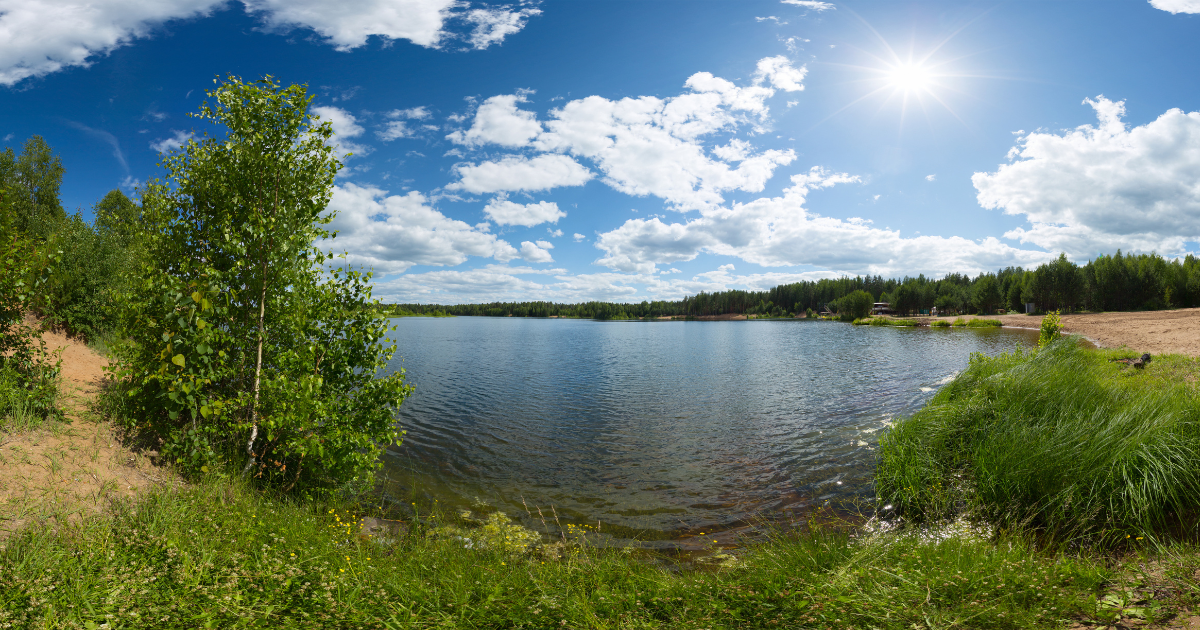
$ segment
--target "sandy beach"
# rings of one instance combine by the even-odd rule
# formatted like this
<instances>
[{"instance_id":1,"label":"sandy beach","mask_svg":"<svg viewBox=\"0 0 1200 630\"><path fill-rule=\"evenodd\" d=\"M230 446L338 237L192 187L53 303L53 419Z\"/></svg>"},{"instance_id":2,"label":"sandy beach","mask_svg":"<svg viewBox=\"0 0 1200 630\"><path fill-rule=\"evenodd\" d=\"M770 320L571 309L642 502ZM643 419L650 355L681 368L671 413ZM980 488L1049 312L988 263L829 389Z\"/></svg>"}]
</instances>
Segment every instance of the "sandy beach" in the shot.
<instances>
[{"instance_id":1,"label":"sandy beach","mask_svg":"<svg viewBox=\"0 0 1200 630\"><path fill-rule=\"evenodd\" d=\"M1200 308L1159 311L1065 314L1061 316L1065 332L1083 336L1101 347L1114 348L1126 346L1140 353L1163 354L1183 354L1191 356L1200 356ZM1039 328L1042 316L1014 315L987 317L1001 320L1006 327Z\"/></svg>"}]
</instances>

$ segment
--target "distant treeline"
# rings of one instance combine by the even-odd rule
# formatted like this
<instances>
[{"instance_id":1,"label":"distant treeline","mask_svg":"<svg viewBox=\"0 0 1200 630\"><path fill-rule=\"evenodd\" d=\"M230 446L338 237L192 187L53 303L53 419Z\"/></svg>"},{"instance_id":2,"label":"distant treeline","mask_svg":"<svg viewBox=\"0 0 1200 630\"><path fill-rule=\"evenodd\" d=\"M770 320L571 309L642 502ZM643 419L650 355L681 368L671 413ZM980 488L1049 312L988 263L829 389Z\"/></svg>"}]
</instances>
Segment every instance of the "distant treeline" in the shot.
<instances>
[{"instance_id":1,"label":"distant treeline","mask_svg":"<svg viewBox=\"0 0 1200 630\"><path fill-rule=\"evenodd\" d=\"M765 291L733 290L709 293L705 292L676 301L645 301L638 303L589 302L574 304L527 302L444 305L402 304L384 306L396 314L435 315L590 318L603 320L670 317L697 317L736 314L784 317L820 311L840 312L842 299L858 290L868 292L876 302L889 302L894 311L906 315L930 311L934 307L946 314L991 314L1000 309L1023 312L1027 303L1036 311L1103 311L1148 310L1200 306L1200 260L1189 254L1185 259L1167 260L1156 254L1123 255L1120 251L1113 255L1103 255L1081 266L1062 256L1033 270L1011 267L973 277L955 272L935 281L924 276L885 279L880 276L848 277L784 284Z\"/></svg>"}]
</instances>

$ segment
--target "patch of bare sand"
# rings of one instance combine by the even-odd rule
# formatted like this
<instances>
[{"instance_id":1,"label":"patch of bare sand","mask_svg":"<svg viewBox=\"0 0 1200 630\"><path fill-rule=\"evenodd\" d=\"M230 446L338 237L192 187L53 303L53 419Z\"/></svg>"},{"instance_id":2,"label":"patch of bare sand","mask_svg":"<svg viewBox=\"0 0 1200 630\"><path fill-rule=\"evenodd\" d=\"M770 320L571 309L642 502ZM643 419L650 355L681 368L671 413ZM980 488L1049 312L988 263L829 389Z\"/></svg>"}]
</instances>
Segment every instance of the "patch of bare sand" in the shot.
<instances>
[{"instance_id":1,"label":"patch of bare sand","mask_svg":"<svg viewBox=\"0 0 1200 630\"><path fill-rule=\"evenodd\" d=\"M90 406L103 382L106 359L78 341L55 332L45 332L42 336L51 352L61 352L62 366L60 385L68 423L52 423L32 431L12 434L0 433L0 539L31 523L55 524L98 513L114 498L135 496L138 492L159 483L174 482L170 475L152 465L148 459L121 446L111 426L91 411Z\"/></svg>"},{"instance_id":2,"label":"patch of bare sand","mask_svg":"<svg viewBox=\"0 0 1200 630\"><path fill-rule=\"evenodd\" d=\"M1200 308L1161 311L1064 314L1061 318L1065 332L1083 336L1101 347L1116 348L1125 346L1139 353L1164 354L1181 354L1191 356L1200 356ZM1039 328L1042 316L1014 315L989 316L988 319L1000 319L1005 327Z\"/></svg>"}]
</instances>

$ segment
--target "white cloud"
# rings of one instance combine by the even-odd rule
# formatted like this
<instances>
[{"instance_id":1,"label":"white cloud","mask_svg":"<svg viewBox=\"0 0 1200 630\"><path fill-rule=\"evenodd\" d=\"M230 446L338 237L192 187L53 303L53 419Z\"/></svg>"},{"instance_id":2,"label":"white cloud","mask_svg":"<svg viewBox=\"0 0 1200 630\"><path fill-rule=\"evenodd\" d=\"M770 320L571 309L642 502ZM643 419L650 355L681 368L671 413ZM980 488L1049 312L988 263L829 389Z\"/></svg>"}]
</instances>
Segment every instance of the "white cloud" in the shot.
<instances>
[{"instance_id":1,"label":"white cloud","mask_svg":"<svg viewBox=\"0 0 1200 630\"><path fill-rule=\"evenodd\" d=\"M539 240L535 242L525 241L521 243L520 254L521 258L534 263L543 263L554 262L548 250L553 248L552 244L546 241Z\"/></svg>"},{"instance_id":2,"label":"white cloud","mask_svg":"<svg viewBox=\"0 0 1200 630\"><path fill-rule=\"evenodd\" d=\"M388 121L383 129L376 131L376 135L384 141L390 141L403 138L413 137L414 132L407 127L406 121L400 120Z\"/></svg>"},{"instance_id":3,"label":"white cloud","mask_svg":"<svg viewBox=\"0 0 1200 630\"><path fill-rule=\"evenodd\" d=\"M595 96L569 102L550 113L552 119L545 124L547 131L532 142L535 149L564 152L594 161L605 176L605 183L619 191L635 196L654 195L683 211L722 204L724 190L761 191L778 166L790 163L795 157L793 150L770 150L751 156L749 143L734 141L713 153L719 158L741 161L737 168L707 155L701 138L715 132L734 130L747 123L757 127L749 116L762 120L769 113L764 101L776 91L760 85L741 87L704 71L690 76L685 85L691 92L665 99L653 97L627 98L615 101ZM783 66L769 62L763 78L786 76Z\"/></svg>"},{"instance_id":4,"label":"white cloud","mask_svg":"<svg viewBox=\"0 0 1200 630\"><path fill-rule=\"evenodd\" d=\"M372 267L384 273L401 272L414 265L459 265L472 256L489 257L503 263L521 256L512 245L487 231L487 224L472 226L464 222L450 219L429 205L429 199L415 190L403 195L391 195L376 187L345 183L335 187L329 206L337 215L328 228L339 232L335 239L321 242L319 247L348 251L350 264Z\"/></svg>"},{"instance_id":5,"label":"white cloud","mask_svg":"<svg viewBox=\"0 0 1200 630\"><path fill-rule=\"evenodd\" d=\"M925 177L925 180L930 182L934 182L936 179L936 174L930 174Z\"/></svg>"},{"instance_id":6,"label":"white cloud","mask_svg":"<svg viewBox=\"0 0 1200 630\"><path fill-rule=\"evenodd\" d=\"M1200 13L1200 0L1150 0L1150 4L1155 8L1170 12L1174 14L1183 13Z\"/></svg>"},{"instance_id":7,"label":"white cloud","mask_svg":"<svg viewBox=\"0 0 1200 630\"><path fill-rule=\"evenodd\" d=\"M425 106L419 106L408 109L397 109L387 113L390 118L399 118L421 120L429 118L431 114Z\"/></svg>"},{"instance_id":8,"label":"white cloud","mask_svg":"<svg viewBox=\"0 0 1200 630\"><path fill-rule=\"evenodd\" d=\"M1003 209L1006 214L1023 216L1033 225L1009 231L1005 236L1080 258L1118 249L1184 254L1186 242L1200 239L1200 112L1187 113L1173 108L1147 124L1128 129L1122 121L1124 102L1113 102L1101 96L1083 101L1096 110L1098 126L1085 125L1061 133L1033 132L1020 137L1010 156L1017 159L991 173L976 173L972 179L984 208Z\"/></svg>"},{"instance_id":9,"label":"white cloud","mask_svg":"<svg viewBox=\"0 0 1200 630\"><path fill-rule=\"evenodd\" d=\"M7 142L11 141L14 137L14 133L9 133L4 136L2 140L3 142Z\"/></svg>"},{"instance_id":10,"label":"white cloud","mask_svg":"<svg viewBox=\"0 0 1200 630\"><path fill-rule=\"evenodd\" d=\"M575 242L581 242L586 239L586 235L578 233L574 233L572 237L573 238Z\"/></svg>"},{"instance_id":11,"label":"white cloud","mask_svg":"<svg viewBox=\"0 0 1200 630\"><path fill-rule=\"evenodd\" d=\"M755 83L761 83L766 80L775 88L786 91L791 92L804 90L803 81L807 73L807 69L804 65L797 69L791 65L791 61L783 56L777 56L762 59L758 62L755 77Z\"/></svg>"},{"instance_id":12,"label":"white cloud","mask_svg":"<svg viewBox=\"0 0 1200 630\"><path fill-rule=\"evenodd\" d=\"M476 112L472 126L466 131L457 131L445 136L452 142L469 146L476 146L489 143L512 148L524 147L543 130L534 113L517 109L517 103L527 102L527 98L521 94L494 96L486 99Z\"/></svg>"},{"instance_id":13,"label":"white cloud","mask_svg":"<svg viewBox=\"0 0 1200 630\"><path fill-rule=\"evenodd\" d=\"M88 66L93 60L137 39L149 36L155 28L173 20L207 16L228 4L226 0L0 0L0 85L11 85L30 77L42 76L71 66ZM540 10L529 7L469 8L469 3L459 0L347 0L332 3L324 0L241 0L247 11L258 15L268 29L284 31L296 28L311 29L340 51L348 51L366 44L371 35L387 41L406 40L421 46L437 48L461 37L474 49L485 48L520 30ZM458 21L470 29L469 33L456 35L450 25Z\"/></svg>"},{"instance_id":14,"label":"white cloud","mask_svg":"<svg viewBox=\"0 0 1200 630\"><path fill-rule=\"evenodd\" d=\"M821 12L836 8L832 3L815 0L781 0L781 3L786 4L803 7L804 8Z\"/></svg>"},{"instance_id":15,"label":"white cloud","mask_svg":"<svg viewBox=\"0 0 1200 630\"><path fill-rule=\"evenodd\" d=\"M553 229L547 228L547 232L549 233L552 238L562 237L563 233L561 229Z\"/></svg>"},{"instance_id":16,"label":"white cloud","mask_svg":"<svg viewBox=\"0 0 1200 630\"><path fill-rule=\"evenodd\" d=\"M195 133L177 130L172 130L174 134L172 137L157 140L157 141L150 143L150 148L159 153L167 153L173 150L178 149L194 137Z\"/></svg>"},{"instance_id":17,"label":"white cloud","mask_svg":"<svg viewBox=\"0 0 1200 630\"><path fill-rule=\"evenodd\" d=\"M653 273L657 265L695 259L701 252L729 256L764 266L816 265L844 273L889 275L923 273L938 275L954 271L973 273L1011 265L1028 265L1046 261L1051 254L1016 249L990 237L981 241L928 236L902 238L899 232L871 227L868 220L827 218L808 212L803 205L810 191L844 183L860 182L858 177L842 173L830 173L815 167L807 173L792 176L793 186L784 190L784 196L733 204L731 208L710 208L701 211L701 217L680 223L666 223L657 218L628 220L618 228L600 235L595 245L606 254L596 262L619 271Z\"/></svg>"},{"instance_id":18,"label":"white cloud","mask_svg":"<svg viewBox=\"0 0 1200 630\"><path fill-rule=\"evenodd\" d=\"M466 163L455 166L454 170L460 181L445 186L450 190L464 190L474 193L489 193L503 191L539 191L557 187L582 185L594 177L590 171L567 156L558 154L544 154L531 159L523 156L508 156L498 161L483 162L479 164Z\"/></svg>"},{"instance_id":19,"label":"white cloud","mask_svg":"<svg viewBox=\"0 0 1200 630\"><path fill-rule=\"evenodd\" d=\"M758 61L754 85L742 87L704 71L691 75L684 84L688 92L669 98L644 97L615 100L594 96L568 102L549 113L549 120L542 124L533 112L518 109L517 104L527 101L524 93L489 97L477 110L470 129L449 134L446 139L471 147L492 144L513 148L530 148L557 156L557 160L543 163L568 181L584 181L585 168L563 155L592 161L605 176L605 183L617 190L634 196L655 195L681 211L722 204L724 190L761 191L778 166L788 164L796 157L793 150L769 150L754 154L751 144L738 138L708 154L703 140L706 135L737 130L749 124L752 131L761 131L769 111L765 101L779 90L802 91L806 67L795 68L785 57L769 57ZM447 187L478 192L545 189L554 185L578 185L571 183L538 183L534 189L521 178L512 178L509 171L524 170L550 156L544 155L531 159L511 155L499 161L457 166L461 180ZM540 173L534 180L553 179L550 173ZM741 162L735 169L729 161Z\"/></svg>"},{"instance_id":20,"label":"white cloud","mask_svg":"<svg viewBox=\"0 0 1200 630\"><path fill-rule=\"evenodd\" d=\"M649 274L601 273L572 275L562 268L538 269L526 266L487 265L479 269L435 271L387 277L374 283L374 295L390 302L456 304L537 299L568 303L596 300L601 301L638 302L644 299L673 300L702 291L719 291L737 287L752 290L764 290L781 284L837 276L831 272L820 271L798 273L782 272L736 275L728 268L698 274L691 278L667 278ZM679 269L671 269L668 274L680 273Z\"/></svg>"},{"instance_id":21,"label":"white cloud","mask_svg":"<svg viewBox=\"0 0 1200 630\"><path fill-rule=\"evenodd\" d=\"M134 39L147 36L156 26L171 20L206 15L225 2L221 0L139 0L105 2L78 0L0 0L0 84L10 86L26 78L45 75L72 66L89 66L93 56L104 55Z\"/></svg>"},{"instance_id":22,"label":"white cloud","mask_svg":"<svg viewBox=\"0 0 1200 630\"><path fill-rule=\"evenodd\" d=\"M532 227L546 222L555 223L567 215L558 208L557 203L542 201L537 203L523 204L513 202L501 197L493 200L487 204L484 209L485 214L499 225L514 225Z\"/></svg>"},{"instance_id":23,"label":"white cloud","mask_svg":"<svg viewBox=\"0 0 1200 630\"><path fill-rule=\"evenodd\" d=\"M541 13L539 9L528 7L513 11L506 7L492 8L475 9L467 12L463 17L465 21L474 26L468 40L474 48L478 50L485 49L494 44L500 43L504 38L521 30L525 25L528 19Z\"/></svg>"},{"instance_id":24,"label":"white cloud","mask_svg":"<svg viewBox=\"0 0 1200 630\"><path fill-rule=\"evenodd\" d=\"M333 141L338 149L339 158L343 160L351 153L360 156L370 153L372 149L368 146L362 145L348 140L362 135L364 131L363 127L357 123L356 118L347 111L336 107L322 106L311 108L312 113L324 121L330 122L335 135Z\"/></svg>"}]
</instances>

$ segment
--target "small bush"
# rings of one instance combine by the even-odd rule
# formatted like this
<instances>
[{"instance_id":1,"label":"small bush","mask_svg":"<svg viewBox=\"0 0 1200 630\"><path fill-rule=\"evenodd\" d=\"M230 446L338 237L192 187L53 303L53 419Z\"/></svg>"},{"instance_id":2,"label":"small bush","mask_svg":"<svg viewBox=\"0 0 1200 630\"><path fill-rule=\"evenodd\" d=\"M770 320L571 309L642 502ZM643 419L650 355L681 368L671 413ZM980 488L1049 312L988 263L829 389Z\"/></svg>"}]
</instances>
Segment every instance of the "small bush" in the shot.
<instances>
[{"instance_id":1,"label":"small bush","mask_svg":"<svg viewBox=\"0 0 1200 630\"><path fill-rule=\"evenodd\" d=\"M1060 315L1060 311L1054 311L1047 314L1043 319L1041 324L1038 344L1041 348L1053 342L1061 337L1062 327Z\"/></svg>"}]
</instances>

